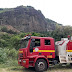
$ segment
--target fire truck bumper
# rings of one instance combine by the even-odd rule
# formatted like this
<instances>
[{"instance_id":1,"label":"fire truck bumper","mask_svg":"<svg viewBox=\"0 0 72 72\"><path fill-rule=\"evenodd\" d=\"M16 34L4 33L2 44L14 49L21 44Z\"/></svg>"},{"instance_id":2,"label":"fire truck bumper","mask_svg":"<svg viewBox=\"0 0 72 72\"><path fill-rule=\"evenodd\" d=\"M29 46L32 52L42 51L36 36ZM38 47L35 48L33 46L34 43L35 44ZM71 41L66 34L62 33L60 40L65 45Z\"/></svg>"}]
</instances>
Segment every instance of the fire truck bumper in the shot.
<instances>
[{"instance_id":1,"label":"fire truck bumper","mask_svg":"<svg viewBox=\"0 0 72 72\"><path fill-rule=\"evenodd\" d=\"M23 60L18 60L18 64L26 68L29 68L29 59L21 59Z\"/></svg>"}]
</instances>

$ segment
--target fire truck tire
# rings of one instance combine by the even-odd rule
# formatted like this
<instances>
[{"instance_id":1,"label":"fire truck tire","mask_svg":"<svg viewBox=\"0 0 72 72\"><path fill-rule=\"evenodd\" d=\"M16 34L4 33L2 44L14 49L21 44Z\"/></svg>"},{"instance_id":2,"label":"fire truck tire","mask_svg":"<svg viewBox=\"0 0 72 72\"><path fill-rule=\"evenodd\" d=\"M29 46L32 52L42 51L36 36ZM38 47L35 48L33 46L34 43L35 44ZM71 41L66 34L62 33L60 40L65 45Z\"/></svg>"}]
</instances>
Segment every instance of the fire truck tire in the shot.
<instances>
[{"instance_id":1,"label":"fire truck tire","mask_svg":"<svg viewBox=\"0 0 72 72\"><path fill-rule=\"evenodd\" d=\"M47 62L43 59L38 59L35 64L35 69L37 72L41 72L47 70Z\"/></svg>"}]
</instances>

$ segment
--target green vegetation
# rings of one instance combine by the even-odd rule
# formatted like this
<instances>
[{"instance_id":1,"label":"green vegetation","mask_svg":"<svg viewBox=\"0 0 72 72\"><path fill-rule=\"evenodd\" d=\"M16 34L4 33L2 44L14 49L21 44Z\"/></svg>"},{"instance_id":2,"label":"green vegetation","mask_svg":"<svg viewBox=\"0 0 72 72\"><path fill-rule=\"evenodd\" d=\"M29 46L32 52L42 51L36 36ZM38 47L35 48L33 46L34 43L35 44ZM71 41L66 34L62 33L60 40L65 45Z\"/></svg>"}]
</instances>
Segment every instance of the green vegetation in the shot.
<instances>
[{"instance_id":1,"label":"green vegetation","mask_svg":"<svg viewBox=\"0 0 72 72\"><path fill-rule=\"evenodd\" d=\"M2 27L1 30L2 32L6 32L11 34L15 34L17 33L11 30L12 29L8 30L6 27Z\"/></svg>"},{"instance_id":2,"label":"green vegetation","mask_svg":"<svg viewBox=\"0 0 72 72\"><path fill-rule=\"evenodd\" d=\"M14 10L11 8L0 8L0 13L4 13L3 12Z\"/></svg>"},{"instance_id":3,"label":"green vegetation","mask_svg":"<svg viewBox=\"0 0 72 72\"><path fill-rule=\"evenodd\" d=\"M72 27L68 26L64 27L56 25L56 29L53 31L45 32L37 33L33 32L29 33L22 33L24 32L20 33L12 33L8 32L8 30L6 28L2 27L0 31L0 60L0 64L4 66L2 67L16 66L18 66L18 61L17 63L18 55L18 51L20 47L20 44L19 43L21 38L22 38L28 34L32 34L32 36L37 36L46 37L50 37L48 36L55 38L55 41L57 41L61 39L63 37L67 37L67 35L72 35ZM4 33L1 34L2 31Z\"/></svg>"},{"instance_id":4,"label":"green vegetation","mask_svg":"<svg viewBox=\"0 0 72 72\"><path fill-rule=\"evenodd\" d=\"M31 34L29 33L24 33L16 34L12 33L14 34L8 33L4 34L6 33L0 35L0 64L4 64L6 67L9 66L17 66L18 64L17 60L18 58L18 51L20 47L20 44L19 43L21 38L22 38L28 34ZM38 36L41 34L39 33L32 33L33 36ZM2 28L1 31L3 32L7 32L7 29L6 28Z\"/></svg>"}]
</instances>

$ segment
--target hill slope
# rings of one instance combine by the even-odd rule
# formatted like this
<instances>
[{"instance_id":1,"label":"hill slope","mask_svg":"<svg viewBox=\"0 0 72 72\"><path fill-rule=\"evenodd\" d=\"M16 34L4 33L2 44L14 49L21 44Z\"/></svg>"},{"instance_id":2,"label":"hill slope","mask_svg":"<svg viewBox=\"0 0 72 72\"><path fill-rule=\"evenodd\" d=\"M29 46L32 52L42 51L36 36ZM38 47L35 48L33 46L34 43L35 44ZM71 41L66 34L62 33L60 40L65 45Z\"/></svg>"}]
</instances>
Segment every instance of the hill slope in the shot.
<instances>
[{"instance_id":1,"label":"hill slope","mask_svg":"<svg viewBox=\"0 0 72 72\"><path fill-rule=\"evenodd\" d=\"M52 30L56 29L55 28L55 26L57 23L49 19L46 19L43 14L42 14L40 10L37 10L30 6L25 7L27 6L18 6L18 7L10 9L1 9L0 12L0 25L10 25L20 31L27 32L42 32Z\"/></svg>"}]
</instances>

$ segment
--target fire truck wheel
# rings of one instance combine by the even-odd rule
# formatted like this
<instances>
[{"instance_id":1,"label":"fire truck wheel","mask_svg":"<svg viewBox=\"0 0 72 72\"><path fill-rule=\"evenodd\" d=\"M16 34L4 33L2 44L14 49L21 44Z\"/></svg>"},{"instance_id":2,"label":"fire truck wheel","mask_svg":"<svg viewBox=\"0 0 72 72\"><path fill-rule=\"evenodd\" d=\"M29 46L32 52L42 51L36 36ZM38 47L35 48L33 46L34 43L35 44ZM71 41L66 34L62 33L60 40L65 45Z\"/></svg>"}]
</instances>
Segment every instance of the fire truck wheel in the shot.
<instances>
[{"instance_id":1,"label":"fire truck wheel","mask_svg":"<svg viewBox=\"0 0 72 72\"><path fill-rule=\"evenodd\" d=\"M41 72L47 70L47 64L45 60L43 59L38 59L35 64L35 69L37 72Z\"/></svg>"}]
</instances>

